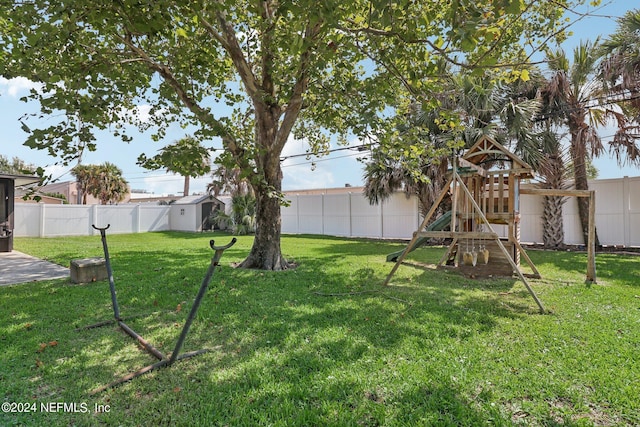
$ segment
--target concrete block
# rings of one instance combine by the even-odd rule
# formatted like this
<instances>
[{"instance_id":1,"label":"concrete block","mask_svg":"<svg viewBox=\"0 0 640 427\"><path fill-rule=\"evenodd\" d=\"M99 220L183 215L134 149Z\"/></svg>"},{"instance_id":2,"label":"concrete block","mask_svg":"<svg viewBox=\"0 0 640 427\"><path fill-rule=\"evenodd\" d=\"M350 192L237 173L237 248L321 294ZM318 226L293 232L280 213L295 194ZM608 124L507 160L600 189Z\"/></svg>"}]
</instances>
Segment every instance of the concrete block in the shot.
<instances>
[{"instance_id":1,"label":"concrete block","mask_svg":"<svg viewBox=\"0 0 640 427\"><path fill-rule=\"evenodd\" d=\"M72 283L86 283L108 279L105 259L101 257L93 257L95 258L78 259L72 260L70 264L70 275Z\"/></svg>"},{"instance_id":2,"label":"concrete block","mask_svg":"<svg viewBox=\"0 0 640 427\"><path fill-rule=\"evenodd\" d=\"M6 234L4 235L0 235L0 252L12 252L13 250L13 236L10 234Z\"/></svg>"}]
</instances>

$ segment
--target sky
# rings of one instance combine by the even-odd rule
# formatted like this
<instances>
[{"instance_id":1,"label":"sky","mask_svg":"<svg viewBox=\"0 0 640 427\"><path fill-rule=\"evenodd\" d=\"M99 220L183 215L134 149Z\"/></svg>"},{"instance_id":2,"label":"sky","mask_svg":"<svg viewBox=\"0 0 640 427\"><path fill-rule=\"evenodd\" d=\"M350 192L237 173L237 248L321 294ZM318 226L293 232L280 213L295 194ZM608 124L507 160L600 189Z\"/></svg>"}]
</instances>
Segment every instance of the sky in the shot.
<instances>
[{"instance_id":1,"label":"sky","mask_svg":"<svg viewBox=\"0 0 640 427\"><path fill-rule=\"evenodd\" d=\"M151 156L163 147L185 136L187 132L178 126L169 129L164 140L153 143L149 133L132 133L133 141L127 144L107 132L98 133L97 151L84 153L81 161L85 164L98 164L108 161L120 167L131 188L157 194L182 194L183 178L161 171L149 171L136 165L136 160L141 153ZM282 162L283 190L299 190L363 185L363 163L357 160L367 154L353 150L340 150L322 158L290 157L305 153L306 148L305 142L290 140L281 155L288 158ZM26 114L38 112L37 105L24 103L18 99L26 95L33 84L25 78L19 78L10 80L0 77L0 154L10 159L17 157L27 162L44 168L58 181L74 180L69 171L76 163L65 166L60 163L60 159L49 156L46 152L31 149L23 145L27 135L21 128L20 118ZM573 47L581 40L593 40L598 36L605 37L613 33L617 27L616 18L622 16L626 11L640 7L633 0L603 0L601 7L584 6L579 10L595 15L579 19L571 28L573 34L563 46L569 55ZM640 176L640 167L619 167L614 158L605 153L601 158L595 160L594 164L598 170L600 179L617 178L625 176ZM204 192L210 177L191 179L190 193ZM610 140L614 132L612 128L604 128L599 130L604 142ZM567 15L572 21L578 19L578 15ZM349 145L356 146L361 142L354 139Z\"/></svg>"}]
</instances>

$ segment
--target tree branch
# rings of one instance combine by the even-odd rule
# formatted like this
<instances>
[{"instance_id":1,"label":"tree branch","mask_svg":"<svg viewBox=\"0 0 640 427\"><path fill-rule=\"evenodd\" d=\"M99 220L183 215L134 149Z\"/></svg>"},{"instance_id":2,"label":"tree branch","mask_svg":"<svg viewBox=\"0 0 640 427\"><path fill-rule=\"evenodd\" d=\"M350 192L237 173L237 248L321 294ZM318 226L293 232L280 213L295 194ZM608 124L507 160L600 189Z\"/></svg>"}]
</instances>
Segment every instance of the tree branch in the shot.
<instances>
[{"instance_id":1,"label":"tree branch","mask_svg":"<svg viewBox=\"0 0 640 427\"><path fill-rule=\"evenodd\" d=\"M243 149L239 147L234 137L223 123L211 115L209 111L203 108L190 96L185 88L167 65L159 63L154 60L141 48L134 43L129 33L124 37L118 37L137 57L139 61L144 62L153 71L158 72L167 83L172 87L179 98L186 107L203 123L209 125L216 134L221 137L225 146L236 160L240 167L248 165L248 159L245 158Z\"/></svg>"},{"instance_id":2,"label":"tree branch","mask_svg":"<svg viewBox=\"0 0 640 427\"><path fill-rule=\"evenodd\" d=\"M301 54L297 78L291 95L284 112L284 117L276 135L275 148L281 151L288 138L302 108L303 104L303 95L307 89L309 82L308 69L311 57L311 49L312 43L307 43L307 48ZM304 37L305 41L315 39L320 33L323 22L319 22L311 26L308 23Z\"/></svg>"},{"instance_id":3,"label":"tree branch","mask_svg":"<svg viewBox=\"0 0 640 427\"><path fill-rule=\"evenodd\" d=\"M230 48L226 40L213 26L200 12L198 15L199 22L201 22L205 30L217 41L222 45L224 49L228 51Z\"/></svg>"},{"instance_id":4,"label":"tree branch","mask_svg":"<svg viewBox=\"0 0 640 427\"><path fill-rule=\"evenodd\" d=\"M272 114L280 114L279 108L275 100L276 93L273 78L273 63L274 57L272 51L272 43L273 41L271 32L275 27L273 13L270 7L270 2L267 0L258 1L261 7L261 15L263 20L269 24L262 34L261 47L263 53L262 58L262 88L264 92L269 98L266 102L271 105Z\"/></svg>"},{"instance_id":5,"label":"tree branch","mask_svg":"<svg viewBox=\"0 0 640 427\"><path fill-rule=\"evenodd\" d=\"M251 68L244 55L237 38L235 30L232 25L227 20L224 12L217 10L215 14L221 30L221 43L229 55L245 87L246 92L253 101L255 106L263 105L264 101L261 96L259 86Z\"/></svg>"}]
</instances>

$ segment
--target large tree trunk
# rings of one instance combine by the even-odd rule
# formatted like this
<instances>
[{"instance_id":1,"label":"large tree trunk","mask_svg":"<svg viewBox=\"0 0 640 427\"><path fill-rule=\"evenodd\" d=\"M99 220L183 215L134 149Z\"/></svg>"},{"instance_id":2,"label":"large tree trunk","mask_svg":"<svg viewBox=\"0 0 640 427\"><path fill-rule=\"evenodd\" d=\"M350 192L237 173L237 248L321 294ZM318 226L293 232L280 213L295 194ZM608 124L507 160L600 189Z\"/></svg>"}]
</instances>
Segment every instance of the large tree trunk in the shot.
<instances>
[{"instance_id":1,"label":"large tree trunk","mask_svg":"<svg viewBox=\"0 0 640 427\"><path fill-rule=\"evenodd\" d=\"M248 256L238 267L243 268L270 270L284 270L290 268L290 264L282 256L280 243L281 227L281 212L280 201L276 198L267 196L263 190L256 193L256 230L252 248Z\"/></svg>"},{"instance_id":2,"label":"large tree trunk","mask_svg":"<svg viewBox=\"0 0 640 427\"><path fill-rule=\"evenodd\" d=\"M575 186L576 190L588 190L587 161L587 153L586 142L582 141L585 125L583 120L582 127L577 130L570 126L572 136L571 149L570 151L573 163L574 171ZM584 243L586 246L589 241L588 237L589 233L589 199L586 197L577 197L578 209ZM596 229L595 238L595 245L599 247L599 240Z\"/></svg>"},{"instance_id":3,"label":"large tree trunk","mask_svg":"<svg viewBox=\"0 0 640 427\"><path fill-rule=\"evenodd\" d=\"M280 161L281 148L276 147L275 137L277 124L277 114L263 113L263 117L257 116L256 137L258 141L259 153L255 160L258 173L256 182L252 183L256 197L256 227L254 240L249 256L237 267L244 268L270 270L285 270L292 267L282 255L280 242L281 232L281 209L280 200L282 176Z\"/></svg>"}]
</instances>

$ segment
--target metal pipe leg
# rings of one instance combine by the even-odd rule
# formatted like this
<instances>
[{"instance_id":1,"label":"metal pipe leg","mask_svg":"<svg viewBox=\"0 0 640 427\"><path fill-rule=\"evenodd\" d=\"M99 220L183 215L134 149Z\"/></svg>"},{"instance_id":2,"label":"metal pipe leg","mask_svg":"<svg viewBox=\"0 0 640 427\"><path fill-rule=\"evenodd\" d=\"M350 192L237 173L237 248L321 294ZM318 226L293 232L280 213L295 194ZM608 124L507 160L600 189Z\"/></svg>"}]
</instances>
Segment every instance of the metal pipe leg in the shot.
<instances>
[{"instance_id":1,"label":"metal pipe leg","mask_svg":"<svg viewBox=\"0 0 640 427\"><path fill-rule=\"evenodd\" d=\"M103 248L108 276L111 295L114 316L117 321L121 320L116 294L115 285L111 266L107 243L106 239L106 235L105 231L110 227L110 223L106 227L100 228L92 225L93 228L100 231Z\"/></svg>"},{"instance_id":2,"label":"metal pipe leg","mask_svg":"<svg viewBox=\"0 0 640 427\"><path fill-rule=\"evenodd\" d=\"M196 313L207 289L216 267L217 267L224 251L232 246L238 240L234 237L228 245L218 247L214 245L214 240L210 240L210 246L215 252L207 271L186 321L170 359L169 364L172 364L177 358Z\"/></svg>"}]
</instances>

